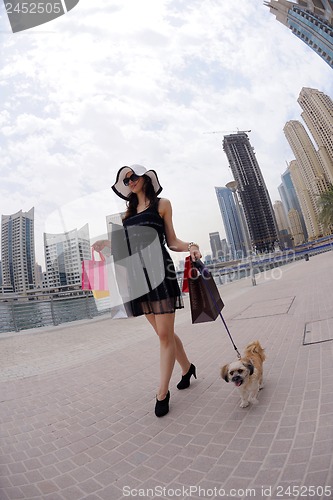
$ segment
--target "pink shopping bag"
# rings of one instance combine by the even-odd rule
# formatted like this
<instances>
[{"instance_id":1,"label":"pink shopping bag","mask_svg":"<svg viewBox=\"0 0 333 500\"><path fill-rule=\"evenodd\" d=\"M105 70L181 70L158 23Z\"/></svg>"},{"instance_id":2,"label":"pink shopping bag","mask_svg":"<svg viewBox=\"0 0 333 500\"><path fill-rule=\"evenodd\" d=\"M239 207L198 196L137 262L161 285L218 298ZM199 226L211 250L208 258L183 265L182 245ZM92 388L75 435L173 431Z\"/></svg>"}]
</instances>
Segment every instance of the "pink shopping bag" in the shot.
<instances>
[{"instance_id":1,"label":"pink shopping bag","mask_svg":"<svg viewBox=\"0 0 333 500\"><path fill-rule=\"evenodd\" d=\"M88 290L103 291L108 290L108 283L107 268L105 258L102 253L98 252L101 260L95 260L94 250L92 250L92 260L82 260L82 290Z\"/></svg>"}]
</instances>

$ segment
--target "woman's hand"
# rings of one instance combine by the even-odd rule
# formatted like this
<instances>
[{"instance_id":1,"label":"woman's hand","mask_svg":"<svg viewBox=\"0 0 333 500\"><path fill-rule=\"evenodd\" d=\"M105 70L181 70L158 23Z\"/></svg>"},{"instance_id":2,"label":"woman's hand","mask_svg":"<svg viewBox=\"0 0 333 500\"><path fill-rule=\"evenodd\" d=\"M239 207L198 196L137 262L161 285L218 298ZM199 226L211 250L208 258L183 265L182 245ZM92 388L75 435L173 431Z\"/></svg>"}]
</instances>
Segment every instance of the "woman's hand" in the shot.
<instances>
[{"instance_id":1,"label":"woman's hand","mask_svg":"<svg viewBox=\"0 0 333 500\"><path fill-rule=\"evenodd\" d=\"M201 258L202 256L198 245L194 243L193 243L189 245L189 249L190 255L192 261L195 261Z\"/></svg>"},{"instance_id":2,"label":"woman's hand","mask_svg":"<svg viewBox=\"0 0 333 500\"><path fill-rule=\"evenodd\" d=\"M99 240L95 242L94 242L92 246L93 250L100 252L106 247L110 249L111 247L110 241L108 240Z\"/></svg>"}]
</instances>

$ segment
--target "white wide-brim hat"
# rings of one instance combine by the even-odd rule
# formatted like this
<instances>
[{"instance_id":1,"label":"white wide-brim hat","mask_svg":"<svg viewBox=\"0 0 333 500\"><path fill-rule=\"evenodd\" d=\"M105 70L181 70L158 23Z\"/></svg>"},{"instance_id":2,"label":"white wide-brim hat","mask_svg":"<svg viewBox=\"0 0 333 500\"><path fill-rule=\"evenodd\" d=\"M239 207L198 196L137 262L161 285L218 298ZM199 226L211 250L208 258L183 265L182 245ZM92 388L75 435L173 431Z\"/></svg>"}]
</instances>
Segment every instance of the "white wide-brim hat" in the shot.
<instances>
[{"instance_id":1,"label":"white wide-brim hat","mask_svg":"<svg viewBox=\"0 0 333 500\"><path fill-rule=\"evenodd\" d=\"M116 194L123 199L128 200L129 195L131 194L131 190L129 186L124 185L123 181L127 174L132 171L134 173L139 176L148 175L151 179L154 189L157 196L163 189L160 184L156 172L153 170L148 170L142 165L135 164L130 166L125 166L120 169L117 174L115 184L111 187Z\"/></svg>"}]
</instances>

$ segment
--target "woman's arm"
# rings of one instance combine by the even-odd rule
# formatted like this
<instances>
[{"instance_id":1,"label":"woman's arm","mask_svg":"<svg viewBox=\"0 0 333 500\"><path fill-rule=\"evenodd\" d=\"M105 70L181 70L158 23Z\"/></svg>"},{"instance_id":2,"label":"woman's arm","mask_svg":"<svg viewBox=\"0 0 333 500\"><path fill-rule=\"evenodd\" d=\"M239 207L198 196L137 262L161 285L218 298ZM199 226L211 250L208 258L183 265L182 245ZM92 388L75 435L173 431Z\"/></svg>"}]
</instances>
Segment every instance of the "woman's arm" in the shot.
<instances>
[{"instance_id":1,"label":"woman's arm","mask_svg":"<svg viewBox=\"0 0 333 500\"><path fill-rule=\"evenodd\" d=\"M159 213L164 221L166 238L168 247L172 250L178 252L189 252L193 261L202 257L202 255L199 249L199 245L193 242L186 242L181 240L177 237L173 226L172 215L172 207L170 201L164 198L161 198L159 204Z\"/></svg>"}]
</instances>

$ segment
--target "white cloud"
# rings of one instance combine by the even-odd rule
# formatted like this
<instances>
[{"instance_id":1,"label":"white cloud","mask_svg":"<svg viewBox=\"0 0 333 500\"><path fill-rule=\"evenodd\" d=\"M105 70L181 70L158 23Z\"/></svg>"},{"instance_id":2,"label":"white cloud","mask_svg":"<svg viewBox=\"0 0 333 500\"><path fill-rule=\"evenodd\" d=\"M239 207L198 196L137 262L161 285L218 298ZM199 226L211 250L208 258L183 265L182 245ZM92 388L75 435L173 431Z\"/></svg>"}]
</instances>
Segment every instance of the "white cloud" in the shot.
<instances>
[{"instance_id":1,"label":"white cloud","mask_svg":"<svg viewBox=\"0 0 333 500\"><path fill-rule=\"evenodd\" d=\"M62 214L63 231L78 227L91 220L91 235L105 225L105 216L121 206L109 188L118 169L125 164L142 163L158 171L164 194L173 202L175 227L180 238L199 241L205 250L209 251L208 233L217 230L223 235L223 226L213 187L231 181L231 173L221 145L223 134L205 133L221 130L251 129L250 137L273 202L277 197L280 177L292 155L283 133L283 126L288 119L300 119L301 111L296 101L302 86L314 87L332 95L332 75L330 67L279 23L258 0L210 1L126 1L81 1L71 12L46 25L13 35L8 30L6 19L2 18L0 81L3 109L0 114L2 133L0 140L1 163L0 214L11 213L35 207L37 252L38 260L43 261L42 231L61 232L53 212Z\"/></svg>"}]
</instances>

